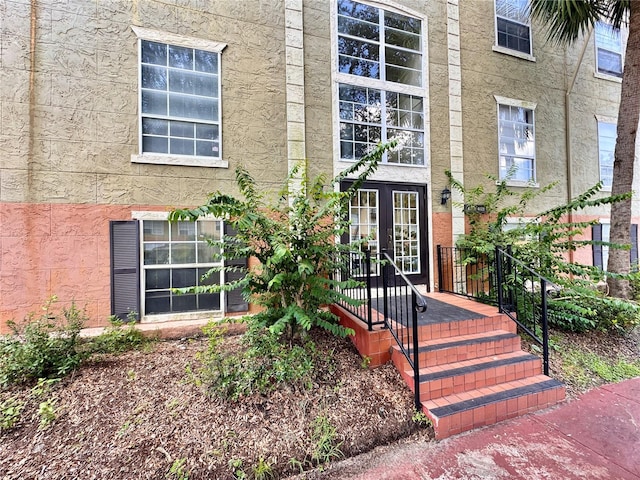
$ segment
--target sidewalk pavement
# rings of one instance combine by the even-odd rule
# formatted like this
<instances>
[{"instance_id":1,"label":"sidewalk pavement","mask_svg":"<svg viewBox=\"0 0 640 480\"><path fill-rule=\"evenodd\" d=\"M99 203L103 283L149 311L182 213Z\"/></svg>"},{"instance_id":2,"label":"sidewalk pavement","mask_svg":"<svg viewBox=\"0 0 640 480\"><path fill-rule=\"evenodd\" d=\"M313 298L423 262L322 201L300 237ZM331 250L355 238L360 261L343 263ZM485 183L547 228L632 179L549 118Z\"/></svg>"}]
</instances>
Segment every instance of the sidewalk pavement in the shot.
<instances>
[{"instance_id":1,"label":"sidewalk pavement","mask_svg":"<svg viewBox=\"0 0 640 480\"><path fill-rule=\"evenodd\" d=\"M603 386L555 407L436 442L406 444L380 453L372 452L359 460L347 460L361 463L360 467L349 465L330 467L323 478L336 478L358 480L418 480L481 479L485 480L520 479L534 480L543 479L564 480L591 479L640 480L640 377L620 383ZM356 470L358 474L347 474Z\"/></svg>"}]
</instances>

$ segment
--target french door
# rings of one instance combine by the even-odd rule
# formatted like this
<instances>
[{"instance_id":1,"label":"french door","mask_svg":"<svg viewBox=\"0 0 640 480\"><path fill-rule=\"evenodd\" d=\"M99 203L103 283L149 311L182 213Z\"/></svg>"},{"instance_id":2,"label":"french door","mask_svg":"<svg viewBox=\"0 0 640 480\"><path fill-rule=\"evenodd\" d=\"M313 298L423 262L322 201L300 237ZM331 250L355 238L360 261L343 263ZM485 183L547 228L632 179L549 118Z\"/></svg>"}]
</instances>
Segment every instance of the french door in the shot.
<instances>
[{"instance_id":1,"label":"french door","mask_svg":"<svg viewBox=\"0 0 640 480\"><path fill-rule=\"evenodd\" d=\"M366 182L358 191L351 201L349 211L351 223L350 232L343 237L342 242L365 241L365 246L371 250L372 257L377 257L384 249L392 257L400 270L415 284L428 284L428 267L426 219L426 187L422 185L400 184L390 184L379 182ZM352 182L345 181L342 186L343 190L348 189ZM379 275L379 268L372 273Z\"/></svg>"}]
</instances>

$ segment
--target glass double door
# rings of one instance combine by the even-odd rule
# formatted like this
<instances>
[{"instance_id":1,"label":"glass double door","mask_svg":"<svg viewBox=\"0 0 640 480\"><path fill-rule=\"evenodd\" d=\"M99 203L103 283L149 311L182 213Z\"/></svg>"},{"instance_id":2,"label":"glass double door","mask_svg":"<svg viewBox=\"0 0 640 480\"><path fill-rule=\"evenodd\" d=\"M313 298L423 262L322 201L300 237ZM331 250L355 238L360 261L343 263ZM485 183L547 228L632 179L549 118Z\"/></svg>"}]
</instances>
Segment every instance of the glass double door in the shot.
<instances>
[{"instance_id":1,"label":"glass double door","mask_svg":"<svg viewBox=\"0 0 640 480\"><path fill-rule=\"evenodd\" d=\"M343 237L342 241L351 243L361 241L371 250L372 257L377 257L381 251L386 251L394 260L399 269L415 284L428 283L426 215L426 187L422 185L392 184L368 182L361 187L351 201L349 209L351 224L349 233ZM345 181L342 186L344 191L352 182ZM373 273L379 274L378 268Z\"/></svg>"}]
</instances>

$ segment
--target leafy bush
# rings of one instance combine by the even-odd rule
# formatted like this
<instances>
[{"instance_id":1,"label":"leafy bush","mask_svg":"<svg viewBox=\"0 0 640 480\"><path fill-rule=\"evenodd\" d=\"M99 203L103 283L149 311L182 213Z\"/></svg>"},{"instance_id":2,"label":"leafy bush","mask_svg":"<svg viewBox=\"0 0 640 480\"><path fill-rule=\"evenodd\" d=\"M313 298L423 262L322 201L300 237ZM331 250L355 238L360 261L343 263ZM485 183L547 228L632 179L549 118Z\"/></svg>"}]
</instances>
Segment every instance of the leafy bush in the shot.
<instances>
[{"instance_id":1,"label":"leafy bush","mask_svg":"<svg viewBox=\"0 0 640 480\"><path fill-rule=\"evenodd\" d=\"M215 323L210 323L203 330L208 337L208 349L204 352L200 352L197 357L201 364L196 374L197 382L204 385L209 394L232 400L258 393L266 394L286 385L290 387L303 389L311 387L314 370L316 366L327 367L331 359L319 359L314 342L308 339L302 344L289 346L280 342L277 334L262 331L260 327L253 324L242 338L242 348L238 351L225 351L222 345L225 330Z\"/></svg>"},{"instance_id":2,"label":"leafy bush","mask_svg":"<svg viewBox=\"0 0 640 480\"><path fill-rule=\"evenodd\" d=\"M13 322L8 322L13 334L0 338L0 386L6 386L13 383L23 383L41 378L62 377L76 368L87 355L79 347L79 333L87 318L85 311L78 309L74 303L68 308L62 308L61 312L55 313L52 309L53 305L57 299L54 295L48 300L43 308L43 313L37 318L31 313L21 325Z\"/></svg>"},{"instance_id":3,"label":"leafy bush","mask_svg":"<svg viewBox=\"0 0 640 480\"><path fill-rule=\"evenodd\" d=\"M150 342L139 329L136 328L134 323L130 322L126 326L123 321L114 316L110 318L110 325L104 331L104 332L91 340L88 349L91 353L112 354L116 354L135 349L143 348ZM133 318L136 315L134 311Z\"/></svg>"},{"instance_id":4,"label":"leafy bush","mask_svg":"<svg viewBox=\"0 0 640 480\"><path fill-rule=\"evenodd\" d=\"M347 231L349 223L348 209L349 201L368 176L375 170L384 152L394 146L394 142L379 145L371 152L325 185L326 179L321 176L311 182L300 170L300 166L291 170L275 205L267 205L254 180L243 167L236 168L236 181L243 198L239 199L218 192L210 195L207 203L194 209L176 210L169 215L170 221L187 220L194 221L200 217L210 215L221 218L237 232L235 236L225 236L221 242L212 242L219 252L217 260L230 260L248 257L255 257L261 264L245 273L242 279L222 285L207 285L175 290L182 293L207 293L242 289L244 298L264 307L264 311L254 316L250 322L269 329L271 334L286 333L282 338L291 341L301 331L309 331L314 325L337 335L345 336L353 332L339 325L338 317L320 307L339 301L354 302L340 293L341 288L360 285L353 279L338 283L330 275L337 270L343 256L359 246L338 244L335 240ZM336 188L345 177L358 175L356 181L347 191L341 192ZM211 272L234 271L238 268L229 265L213 268Z\"/></svg>"},{"instance_id":5,"label":"leafy bush","mask_svg":"<svg viewBox=\"0 0 640 480\"><path fill-rule=\"evenodd\" d=\"M486 192L483 186L468 189L447 173L453 187L464 194L464 204L483 204L486 208L486 214L481 214L472 208L466 212L470 227L469 233L461 237L456 246L466 251L465 264L476 264L481 256L488 260L489 269L494 269L495 246L511 251L514 257L559 287L559 291L548 299L549 322L552 326L571 331L584 331L593 329L627 331L640 324L640 306L636 302L607 296L597 290L596 285L609 275L598 267L569 262L569 253L581 247L600 244L615 248L629 248L625 246L587 240L575 240L598 221L567 221L571 213L590 207L608 205L625 199L629 194L596 198L596 194L602 189L602 183L597 184L566 204L544 211L510 229L505 228L509 218L523 217L531 200L553 188L554 184L538 189L526 188L517 194L507 186L507 180L498 181L493 177L489 177L496 186L495 192ZM531 288L531 279L504 276L505 280L515 286L516 296L523 296L515 301L518 318L522 323L533 325L531 317L537 311L525 308L532 305L532 300L524 297ZM625 277L639 285L640 277L635 273ZM493 271L482 271L476 275L481 278L493 275ZM489 298L495 300L497 292L489 292ZM522 284L517 286L517 282L530 282L529 288Z\"/></svg>"},{"instance_id":6,"label":"leafy bush","mask_svg":"<svg viewBox=\"0 0 640 480\"><path fill-rule=\"evenodd\" d=\"M0 403L0 432L3 430L9 430L14 427L16 423L20 420L21 413L24 407L24 403L18 399L10 396L9 398Z\"/></svg>"}]
</instances>

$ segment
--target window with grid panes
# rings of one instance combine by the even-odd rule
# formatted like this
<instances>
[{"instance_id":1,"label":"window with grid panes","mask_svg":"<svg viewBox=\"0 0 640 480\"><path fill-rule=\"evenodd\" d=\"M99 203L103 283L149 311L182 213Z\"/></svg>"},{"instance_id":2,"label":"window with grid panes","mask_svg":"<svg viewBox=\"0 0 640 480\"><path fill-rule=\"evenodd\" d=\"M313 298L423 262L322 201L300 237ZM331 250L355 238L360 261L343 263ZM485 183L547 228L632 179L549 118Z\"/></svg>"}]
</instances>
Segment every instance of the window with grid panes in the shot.
<instances>
[{"instance_id":1,"label":"window with grid panes","mask_svg":"<svg viewBox=\"0 0 640 480\"><path fill-rule=\"evenodd\" d=\"M424 82L423 27L420 19L349 0L337 0L338 95L340 126L340 158L344 160L356 160L363 156L375 145L395 138L399 140L400 148L385 155L382 162L409 165L425 165L425 127Z\"/></svg>"},{"instance_id":2,"label":"window with grid panes","mask_svg":"<svg viewBox=\"0 0 640 480\"><path fill-rule=\"evenodd\" d=\"M605 189L610 189L612 185L614 158L614 154L617 135L617 125L615 124L603 122L598 122L598 141L599 161L600 181L602 182Z\"/></svg>"},{"instance_id":3,"label":"window with grid panes","mask_svg":"<svg viewBox=\"0 0 640 480\"><path fill-rule=\"evenodd\" d=\"M141 118L141 153L146 153L198 157L220 158L220 114L219 73L220 53L145 40L140 40L140 96Z\"/></svg>"},{"instance_id":4,"label":"window with grid panes","mask_svg":"<svg viewBox=\"0 0 640 480\"><path fill-rule=\"evenodd\" d=\"M620 77L622 77L623 67L623 49L621 33L619 29L602 22L597 22L595 28L596 61L598 73Z\"/></svg>"},{"instance_id":5,"label":"window with grid panes","mask_svg":"<svg viewBox=\"0 0 640 480\"><path fill-rule=\"evenodd\" d=\"M498 46L529 55L532 53L531 42L531 29L529 16L529 12L527 6L528 0L495 0L496 24L496 41Z\"/></svg>"},{"instance_id":6,"label":"window with grid panes","mask_svg":"<svg viewBox=\"0 0 640 480\"><path fill-rule=\"evenodd\" d=\"M214 261L214 254L217 248L210 245L207 240L220 241L222 237L220 220L199 220L195 222L182 222L170 223L164 220L142 220L143 277L144 293L144 313L148 315L166 313L186 312L200 310L221 310L220 293L186 294L175 294L172 289L220 283L220 273L215 273L203 279L211 267L220 265L220 261Z\"/></svg>"},{"instance_id":7,"label":"window with grid panes","mask_svg":"<svg viewBox=\"0 0 640 480\"><path fill-rule=\"evenodd\" d=\"M534 110L517 105L498 103L499 172L500 179L507 179L511 181L528 183L536 181L535 170L535 143Z\"/></svg>"}]
</instances>

